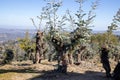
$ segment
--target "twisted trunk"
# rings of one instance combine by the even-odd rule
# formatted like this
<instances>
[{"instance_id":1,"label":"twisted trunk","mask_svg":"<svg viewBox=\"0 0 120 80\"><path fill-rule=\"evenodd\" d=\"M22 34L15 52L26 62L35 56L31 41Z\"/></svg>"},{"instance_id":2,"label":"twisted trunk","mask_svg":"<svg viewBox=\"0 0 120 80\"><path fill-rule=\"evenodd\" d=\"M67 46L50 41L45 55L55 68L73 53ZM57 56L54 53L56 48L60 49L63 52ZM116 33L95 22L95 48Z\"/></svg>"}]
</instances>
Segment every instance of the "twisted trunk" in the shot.
<instances>
[{"instance_id":1,"label":"twisted trunk","mask_svg":"<svg viewBox=\"0 0 120 80\"><path fill-rule=\"evenodd\" d=\"M68 62L71 66L73 63L73 58L72 53L69 53L68 56Z\"/></svg>"},{"instance_id":2,"label":"twisted trunk","mask_svg":"<svg viewBox=\"0 0 120 80\"><path fill-rule=\"evenodd\" d=\"M43 39L43 32L38 31L36 35L36 48L35 61L34 63L41 63L43 52L43 44L44 46Z\"/></svg>"}]
</instances>

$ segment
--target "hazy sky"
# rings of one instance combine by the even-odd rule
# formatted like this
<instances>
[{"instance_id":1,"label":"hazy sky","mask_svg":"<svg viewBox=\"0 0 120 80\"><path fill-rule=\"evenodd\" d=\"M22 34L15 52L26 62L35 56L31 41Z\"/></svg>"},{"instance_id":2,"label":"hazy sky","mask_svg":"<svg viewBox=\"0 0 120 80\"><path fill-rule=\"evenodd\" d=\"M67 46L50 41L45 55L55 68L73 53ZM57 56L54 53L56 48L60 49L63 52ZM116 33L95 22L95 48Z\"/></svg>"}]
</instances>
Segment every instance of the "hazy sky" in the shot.
<instances>
[{"instance_id":1,"label":"hazy sky","mask_svg":"<svg viewBox=\"0 0 120 80\"><path fill-rule=\"evenodd\" d=\"M36 16L39 16L41 12L42 7L46 6L45 5L45 2L42 0L0 0L0 28L7 28L7 27L11 28L15 28L19 29L17 28L32 29L30 28L34 29L33 25L30 19L31 18L36 18ZM116 13L120 7L120 0L100 0L99 3L99 5L95 12L96 13L96 17L93 23L91 24L95 26L93 29L96 30L105 30L107 29L107 25L108 27L112 21L113 17ZM63 0L63 5L59 10L59 14L62 15L64 14L67 9L69 9L72 13L76 13L77 9L78 11L78 5L79 7L78 3L75 2L75 0ZM90 10L91 1L92 2L96 1L94 0L87 0L84 5L84 7L85 11Z\"/></svg>"}]
</instances>

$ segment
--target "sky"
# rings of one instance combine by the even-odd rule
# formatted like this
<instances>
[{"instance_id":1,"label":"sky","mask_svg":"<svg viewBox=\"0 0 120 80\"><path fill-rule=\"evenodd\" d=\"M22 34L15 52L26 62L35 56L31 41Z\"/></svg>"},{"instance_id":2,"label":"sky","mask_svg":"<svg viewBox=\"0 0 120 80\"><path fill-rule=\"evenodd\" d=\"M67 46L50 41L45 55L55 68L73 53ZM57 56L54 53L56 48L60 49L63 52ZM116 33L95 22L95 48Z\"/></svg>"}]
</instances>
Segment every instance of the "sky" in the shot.
<instances>
[{"instance_id":1,"label":"sky","mask_svg":"<svg viewBox=\"0 0 120 80\"><path fill-rule=\"evenodd\" d=\"M33 27L32 20L31 22L30 18L34 18L36 21L36 16L39 16L41 13L42 7L44 7L46 3L45 4L44 0L0 0L0 28L4 28L21 29L35 29L35 27ZM111 23L113 18L118 10L119 8L120 10L120 0L99 0L99 4L96 10L95 9L96 16L92 24L91 25L95 26L91 29L96 30L106 30L107 28ZM62 16L66 11L67 10L69 9L71 13L75 14L79 7L79 4L74 1L76 0L63 0L63 4L61 8L60 6L59 13L58 11L59 16ZM90 10L90 7L91 3L95 1L96 0L87 0L83 5L84 11L86 11Z\"/></svg>"}]
</instances>

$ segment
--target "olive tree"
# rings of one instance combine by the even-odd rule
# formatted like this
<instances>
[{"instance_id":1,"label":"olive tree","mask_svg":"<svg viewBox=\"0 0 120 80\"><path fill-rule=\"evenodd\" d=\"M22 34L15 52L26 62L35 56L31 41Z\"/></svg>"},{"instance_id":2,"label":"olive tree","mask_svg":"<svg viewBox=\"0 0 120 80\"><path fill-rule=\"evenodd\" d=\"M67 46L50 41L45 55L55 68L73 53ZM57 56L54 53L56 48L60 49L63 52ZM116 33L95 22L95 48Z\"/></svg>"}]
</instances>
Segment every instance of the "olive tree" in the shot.
<instances>
[{"instance_id":1,"label":"olive tree","mask_svg":"<svg viewBox=\"0 0 120 80\"><path fill-rule=\"evenodd\" d=\"M68 14L67 19L70 23L71 25L69 26L73 27L73 30L70 34L71 43L74 47L73 50L72 51L75 50L76 46L79 50L81 48L77 46L79 46L84 47L82 46L87 46L87 48L89 52L86 52L86 54L84 54L82 54L83 52L82 50L81 53L79 53L86 57L86 55L87 54L90 54L92 51L93 53L93 50L90 45L91 39L92 32L91 34L92 29L89 28L91 28L91 24L94 19L96 16L96 14L94 12L98 4L98 1L96 1L91 5L91 9L88 11L88 15L85 11L84 13L83 6L85 2L85 0L77 0L75 1L79 4L79 8L75 15L76 18L74 19L72 15L71 16L69 9L67 13Z\"/></svg>"}]
</instances>

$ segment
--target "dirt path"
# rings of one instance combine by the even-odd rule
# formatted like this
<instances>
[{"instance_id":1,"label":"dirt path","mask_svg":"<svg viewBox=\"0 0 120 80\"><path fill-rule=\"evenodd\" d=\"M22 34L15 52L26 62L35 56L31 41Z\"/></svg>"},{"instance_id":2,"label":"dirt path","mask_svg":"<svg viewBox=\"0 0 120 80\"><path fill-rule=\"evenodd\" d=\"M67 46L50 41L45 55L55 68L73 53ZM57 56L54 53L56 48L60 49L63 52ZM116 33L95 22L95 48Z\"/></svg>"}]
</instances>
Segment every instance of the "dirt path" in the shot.
<instances>
[{"instance_id":1,"label":"dirt path","mask_svg":"<svg viewBox=\"0 0 120 80\"><path fill-rule=\"evenodd\" d=\"M20 62L18 63L16 62L11 65L8 65L0 66L0 80L109 80L105 77L104 70L103 71L102 66L100 64L98 65L85 62L83 62L78 66L74 65L68 66L68 72L67 74L59 73L53 70L56 68L56 62L50 62L52 63L45 61L43 61L42 64L32 64L32 63L28 61L26 62Z\"/></svg>"}]
</instances>

